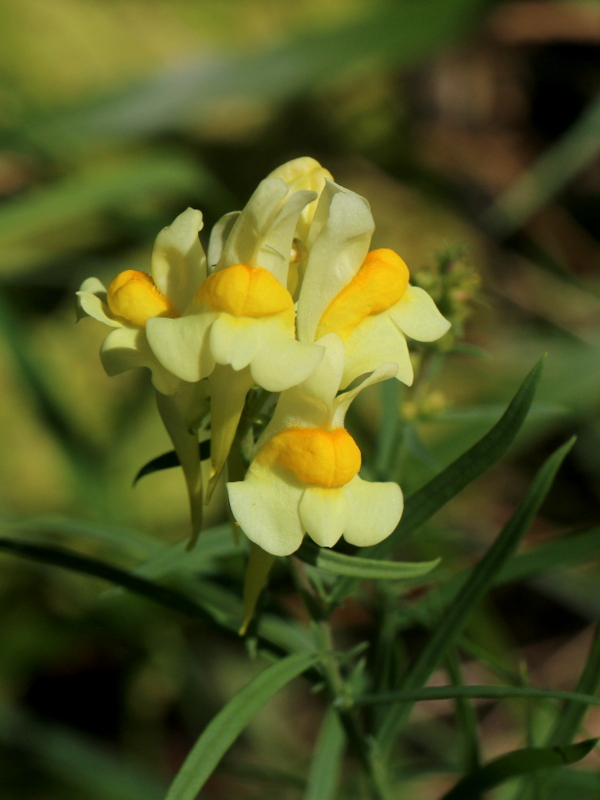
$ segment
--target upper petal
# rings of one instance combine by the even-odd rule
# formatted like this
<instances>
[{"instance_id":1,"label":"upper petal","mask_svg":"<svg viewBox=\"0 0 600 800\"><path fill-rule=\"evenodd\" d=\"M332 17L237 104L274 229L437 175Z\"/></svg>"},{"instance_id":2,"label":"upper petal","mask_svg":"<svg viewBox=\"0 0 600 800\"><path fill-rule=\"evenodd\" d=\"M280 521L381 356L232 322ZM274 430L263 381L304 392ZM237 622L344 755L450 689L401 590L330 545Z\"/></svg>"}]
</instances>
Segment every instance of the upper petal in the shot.
<instances>
[{"instance_id":1,"label":"upper petal","mask_svg":"<svg viewBox=\"0 0 600 800\"><path fill-rule=\"evenodd\" d=\"M303 539L304 530L300 520L299 505L304 489L302 485L287 480L274 470L252 465L243 481L228 483L227 487L232 513L248 537L266 551L277 556L289 555L298 549Z\"/></svg>"},{"instance_id":2,"label":"upper petal","mask_svg":"<svg viewBox=\"0 0 600 800\"><path fill-rule=\"evenodd\" d=\"M148 320L145 330L149 345L158 360L173 374L186 381L195 382L209 375L214 367L215 361L211 354L209 344L209 330L218 315L214 312L204 311L174 319L154 317Z\"/></svg>"},{"instance_id":3,"label":"upper petal","mask_svg":"<svg viewBox=\"0 0 600 800\"><path fill-rule=\"evenodd\" d=\"M367 200L328 181L319 201L311 229L311 240L315 229L320 231L311 245L299 297L297 317L298 337L301 341L314 341L320 319L334 297L349 283L361 266L367 254L374 229L374 222Z\"/></svg>"},{"instance_id":4,"label":"upper petal","mask_svg":"<svg viewBox=\"0 0 600 800\"><path fill-rule=\"evenodd\" d=\"M207 255L208 265L209 271L214 269L221 257L222 251L235 223L241 212L235 211L226 214L220 218L211 230Z\"/></svg>"},{"instance_id":5,"label":"upper petal","mask_svg":"<svg viewBox=\"0 0 600 800\"><path fill-rule=\"evenodd\" d=\"M207 274L206 258L198 235L203 226L203 217L199 210L188 208L177 217L172 224L162 229L156 238L152 254L151 271L152 277L157 288L171 303L178 312L182 313L191 301L200 284Z\"/></svg>"},{"instance_id":6,"label":"upper petal","mask_svg":"<svg viewBox=\"0 0 600 800\"><path fill-rule=\"evenodd\" d=\"M398 369L397 364L392 362L386 362L376 369L354 388L339 395L335 399L333 406L332 427L343 427L346 413L350 404L361 391L366 387L389 378L395 377Z\"/></svg>"},{"instance_id":7,"label":"upper petal","mask_svg":"<svg viewBox=\"0 0 600 800\"><path fill-rule=\"evenodd\" d=\"M149 347L144 330L140 328L121 327L112 331L106 338L101 348L100 355L103 366L109 376L119 374L131 368L140 367L146 367L150 369L152 374L152 383L159 392L169 395L174 393L180 387L180 380L163 366L157 359Z\"/></svg>"},{"instance_id":8,"label":"upper petal","mask_svg":"<svg viewBox=\"0 0 600 800\"><path fill-rule=\"evenodd\" d=\"M224 246L216 270L238 263L242 263L267 269L283 286L287 286L287 275L294 233L299 216L305 206L316 198L316 193L309 191L298 191L290 195L287 184L279 177L269 177L261 182L233 226Z\"/></svg>"},{"instance_id":9,"label":"upper petal","mask_svg":"<svg viewBox=\"0 0 600 800\"><path fill-rule=\"evenodd\" d=\"M425 290L409 284L403 297L389 312L393 319L404 333L415 340L425 342L437 340L450 329L451 323L442 316L433 300Z\"/></svg>"},{"instance_id":10,"label":"upper petal","mask_svg":"<svg viewBox=\"0 0 600 800\"><path fill-rule=\"evenodd\" d=\"M362 547L376 544L389 536L396 527L401 517L403 509L403 496L400 487L395 483L367 482L357 476L343 488L348 502L348 515L343 536L349 543Z\"/></svg>"}]
</instances>

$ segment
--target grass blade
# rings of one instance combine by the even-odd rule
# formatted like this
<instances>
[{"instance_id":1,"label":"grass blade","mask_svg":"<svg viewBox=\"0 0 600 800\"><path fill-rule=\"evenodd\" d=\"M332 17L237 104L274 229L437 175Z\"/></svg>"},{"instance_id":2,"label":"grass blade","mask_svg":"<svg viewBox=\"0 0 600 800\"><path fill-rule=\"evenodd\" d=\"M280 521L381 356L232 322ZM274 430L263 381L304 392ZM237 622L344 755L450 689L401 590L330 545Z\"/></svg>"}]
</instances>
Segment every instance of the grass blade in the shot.
<instances>
[{"instance_id":1,"label":"grass blade","mask_svg":"<svg viewBox=\"0 0 600 800\"><path fill-rule=\"evenodd\" d=\"M572 438L548 458L536 475L529 491L499 535L479 563L473 568L468 579L444 612L442 617L417 659L399 687L402 691L422 687L464 628L475 606L493 585L495 578L511 557L539 509L563 460L574 443ZM380 745L384 750L391 745L397 732L405 720L410 708L409 704L402 709L389 712L384 719L379 734Z\"/></svg>"},{"instance_id":2,"label":"grass blade","mask_svg":"<svg viewBox=\"0 0 600 800\"><path fill-rule=\"evenodd\" d=\"M409 580L422 577L433 570L439 564L440 559L424 562L400 562L369 559L345 555L325 548L321 548L306 539L299 550L294 554L303 561L333 575L354 577L360 579L370 579Z\"/></svg>"},{"instance_id":3,"label":"grass blade","mask_svg":"<svg viewBox=\"0 0 600 800\"><path fill-rule=\"evenodd\" d=\"M336 710L330 706L325 715L316 744L309 771L307 787L304 796L304 800L334 800L336 795L341 774L346 738Z\"/></svg>"},{"instance_id":4,"label":"grass blade","mask_svg":"<svg viewBox=\"0 0 600 800\"><path fill-rule=\"evenodd\" d=\"M528 774L543 769L568 765L577 762L586 756L596 745L599 739L593 738L573 745L557 746L541 748L524 748L507 754L498 758L466 776L455 785L441 800L479 800L481 793L501 784L512 778Z\"/></svg>"},{"instance_id":5,"label":"grass blade","mask_svg":"<svg viewBox=\"0 0 600 800\"><path fill-rule=\"evenodd\" d=\"M407 499L403 515L398 527L387 539L377 545L359 550L361 557L376 559L385 558L395 547L399 541L417 529L504 454L522 426L533 400L534 394L541 375L543 363L542 358L530 372L500 419L486 435L422 488ZM340 602L355 589L358 579L345 577L339 580L332 594L332 602Z\"/></svg>"},{"instance_id":6,"label":"grass blade","mask_svg":"<svg viewBox=\"0 0 600 800\"><path fill-rule=\"evenodd\" d=\"M560 690L546 690L524 687L489 685L468 685L460 686L427 687L413 690L407 690L360 695L353 699L353 705L358 706L389 705L396 703L402 703L441 700L449 700L461 698L500 700L505 699L562 700L585 705L600 706L600 698L590 695ZM340 703L346 703L348 698L340 698Z\"/></svg>"},{"instance_id":7,"label":"grass blade","mask_svg":"<svg viewBox=\"0 0 600 800\"><path fill-rule=\"evenodd\" d=\"M235 695L229 702L210 722L192 749L168 791L165 800L194 800L226 752L247 725L254 714L283 687L313 665L317 658L317 654L298 654L284 658L266 669Z\"/></svg>"}]
</instances>

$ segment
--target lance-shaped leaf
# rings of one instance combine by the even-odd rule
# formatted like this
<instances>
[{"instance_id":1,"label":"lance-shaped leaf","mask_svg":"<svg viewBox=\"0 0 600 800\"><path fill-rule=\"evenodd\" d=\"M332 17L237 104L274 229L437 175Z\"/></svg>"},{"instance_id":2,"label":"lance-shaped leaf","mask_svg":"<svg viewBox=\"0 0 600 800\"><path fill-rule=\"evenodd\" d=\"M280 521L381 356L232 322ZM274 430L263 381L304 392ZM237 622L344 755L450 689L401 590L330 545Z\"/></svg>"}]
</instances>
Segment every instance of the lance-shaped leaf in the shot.
<instances>
[{"instance_id":1,"label":"lance-shaped leaf","mask_svg":"<svg viewBox=\"0 0 600 800\"><path fill-rule=\"evenodd\" d=\"M575 763L585 757L597 745L598 739L594 738L572 745L546 747L542 748L525 748L511 752L492 761L461 779L441 800L479 800L482 793L513 778L546 769L564 766Z\"/></svg>"},{"instance_id":2,"label":"lance-shaped leaf","mask_svg":"<svg viewBox=\"0 0 600 800\"><path fill-rule=\"evenodd\" d=\"M266 669L235 695L231 701L212 719L192 749L168 791L165 800L194 800L226 752L247 725L255 713L282 688L292 680L311 667L317 659L317 653L292 655L279 661Z\"/></svg>"}]
</instances>

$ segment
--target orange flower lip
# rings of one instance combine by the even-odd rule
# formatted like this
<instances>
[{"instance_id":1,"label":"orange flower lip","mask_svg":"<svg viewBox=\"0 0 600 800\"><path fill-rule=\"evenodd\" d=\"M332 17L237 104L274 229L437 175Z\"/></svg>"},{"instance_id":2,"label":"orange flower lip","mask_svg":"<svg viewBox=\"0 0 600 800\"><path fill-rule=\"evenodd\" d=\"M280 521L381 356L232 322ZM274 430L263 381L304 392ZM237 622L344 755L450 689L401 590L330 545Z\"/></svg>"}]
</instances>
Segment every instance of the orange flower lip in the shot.
<instances>
[{"instance_id":1,"label":"orange flower lip","mask_svg":"<svg viewBox=\"0 0 600 800\"><path fill-rule=\"evenodd\" d=\"M111 282L107 290L107 301L110 309L113 314L128 320L141 327L145 327L148 319L152 317L165 317L176 318L178 314L169 301L157 288L151 276L144 272L135 270L127 270L117 275Z\"/></svg>"},{"instance_id":2,"label":"orange flower lip","mask_svg":"<svg viewBox=\"0 0 600 800\"><path fill-rule=\"evenodd\" d=\"M205 280L196 294L196 299L215 311L224 311L236 317L245 317L258 318L274 316L283 313L294 314L294 303L290 294L268 270L243 264L235 264L214 273Z\"/></svg>"},{"instance_id":3,"label":"orange flower lip","mask_svg":"<svg viewBox=\"0 0 600 800\"><path fill-rule=\"evenodd\" d=\"M259 453L256 459L258 463L267 466L275 462L290 470L302 483L327 488L335 488L343 486L355 477L361 467L361 453L354 440L344 428L338 428L331 431L312 428L290 428L279 433L271 439Z\"/></svg>"},{"instance_id":4,"label":"orange flower lip","mask_svg":"<svg viewBox=\"0 0 600 800\"><path fill-rule=\"evenodd\" d=\"M378 249L369 253L363 264L354 277L333 299L324 313L319 324L316 338L332 332L337 334L345 341L358 325L369 316L385 311L401 300L406 290L409 280L409 270L405 263L394 251L387 249Z\"/></svg>"}]
</instances>

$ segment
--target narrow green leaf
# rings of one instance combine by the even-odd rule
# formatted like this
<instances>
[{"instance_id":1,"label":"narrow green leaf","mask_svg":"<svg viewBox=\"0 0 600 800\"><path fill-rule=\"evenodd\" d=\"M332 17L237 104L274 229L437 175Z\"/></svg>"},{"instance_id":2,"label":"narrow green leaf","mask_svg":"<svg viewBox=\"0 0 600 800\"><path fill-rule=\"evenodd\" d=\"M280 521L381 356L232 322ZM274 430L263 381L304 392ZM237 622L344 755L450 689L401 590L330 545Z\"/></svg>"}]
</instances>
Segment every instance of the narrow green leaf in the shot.
<instances>
[{"instance_id":1,"label":"narrow green leaf","mask_svg":"<svg viewBox=\"0 0 600 800\"><path fill-rule=\"evenodd\" d=\"M170 575L195 574L204 573L212 568L216 559L246 552L248 548L246 539L241 537L236 544L230 523L226 523L204 531L200 535L195 546L190 552L187 548L187 541L178 542L170 546L166 546L134 569L134 574L150 579L160 579Z\"/></svg>"},{"instance_id":2,"label":"narrow green leaf","mask_svg":"<svg viewBox=\"0 0 600 800\"><path fill-rule=\"evenodd\" d=\"M560 690L544 690L525 687L518 687L490 685L470 685L466 686L453 686L429 687L412 690L404 690L361 695L353 699L354 706L390 705L396 703L403 703L464 698L502 700L514 698L548 700L566 700L585 705L600 706L600 698L590 695ZM347 703L347 698L340 698L340 703Z\"/></svg>"},{"instance_id":3,"label":"narrow green leaf","mask_svg":"<svg viewBox=\"0 0 600 800\"><path fill-rule=\"evenodd\" d=\"M282 688L292 680L311 667L317 660L317 654L296 654L285 658L267 668L234 696L229 702L210 722L192 749L168 791L165 800L194 800L226 752L247 725L255 713Z\"/></svg>"},{"instance_id":4,"label":"narrow green leaf","mask_svg":"<svg viewBox=\"0 0 600 800\"><path fill-rule=\"evenodd\" d=\"M141 468L136 475L133 481L133 487L143 477L156 472L180 466L180 461L175 450L171 450L152 459ZM210 458L210 438L199 443L199 457L201 461Z\"/></svg>"},{"instance_id":5,"label":"narrow green leaf","mask_svg":"<svg viewBox=\"0 0 600 800\"><path fill-rule=\"evenodd\" d=\"M557 717L555 725L548 737L547 745L551 746L560 742L571 741L578 731L586 711L581 705L572 701L568 701ZM575 688L575 693L586 694L594 694L600 684L600 625L597 625L585 666Z\"/></svg>"},{"instance_id":6,"label":"narrow green leaf","mask_svg":"<svg viewBox=\"0 0 600 800\"><path fill-rule=\"evenodd\" d=\"M75 553L62 548L48 546L0 537L0 550L35 561L60 567L72 571L97 577L123 587L162 605L205 623L212 621L210 615L198 605L179 592L137 576L125 570L108 564L104 561Z\"/></svg>"},{"instance_id":7,"label":"narrow green leaf","mask_svg":"<svg viewBox=\"0 0 600 800\"><path fill-rule=\"evenodd\" d=\"M422 577L433 570L439 564L440 559L424 562L401 562L376 560L344 555L326 548L321 548L309 540L305 540L299 550L294 554L303 561L331 574L341 576L349 576L361 579L390 580L409 580Z\"/></svg>"},{"instance_id":8,"label":"narrow green leaf","mask_svg":"<svg viewBox=\"0 0 600 800\"><path fill-rule=\"evenodd\" d=\"M484 221L496 235L505 237L515 232L537 211L546 204L581 170L596 157L600 149L600 94L594 99L570 128L536 161L531 169L526 172L500 196L484 216Z\"/></svg>"},{"instance_id":9,"label":"narrow green leaf","mask_svg":"<svg viewBox=\"0 0 600 800\"><path fill-rule=\"evenodd\" d=\"M479 800L481 793L501 784L512 778L528 774L539 770L564 766L575 763L585 757L595 746L599 739L593 738L576 744L541 748L525 748L514 751L498 758L466 776L441 798L441 800Z\"/></svg>"},{"instance_id":10,"label":"narrow green leaf","mask_svg":"<svg viewBox=\"0 0 600 800\"><path fill-rule=\"evenodd\" d=\"M160 455L148 461L145 465L141 467L134 478L132 485L135 486L141 478L158 471L161 471L180 466L180 461L175 451L171 450Z\"/></svg>"},{"instance_id":11,"label":"narrow green leaf","mask_svg":"<svg viewBox=\"0 0 600 800\"><path fill-rule=\"evenodd\" d=\"M340 722L337 710L330 706L326 713L319 733L310 767L304 800L334 800L339 784L346 741L344 730Z\"/></svg>"},{"instance_id":12,"label":"narrow green leaf","mask_svg":"<svg viewBox=\"0 0 600 800\"><path fill-rule=\"evenodd\" d=\"M464 628L475 606L493 585L495 578L513 554L543 502L561 463L574 443L572 438L548 458L536 475L529 491L499 535L481 560L472 570L468 578L449 606L444 611L438 623L420 654L398 688L405 690L415 689L424 685L447 651L454 643ZM406 719L410 708L408 704L403 709L390 711L385 717L379 733L380 746L385 750L390 747L398 731Z\"/></svg>"},{"instance_id":13,"label":"narrow green leaf","mask_svg":"<svg viewBox=\"0 0 600 800\"><path fill-rule=\"evenodd\" d=\"M385 540L377 545L365 548L359 552L362 557L377 559L385 558L397 545L404 538L417 529L504 454L522 426L533 400L535 390L541 375L543 363L542 358L527 376L499 421L486 435L428 483L407 499L402 519L394 532ZM340 602L356 587L357 579L348 577L339 579L332 593L332 602Z\"/></svg>"}]
</instances>

